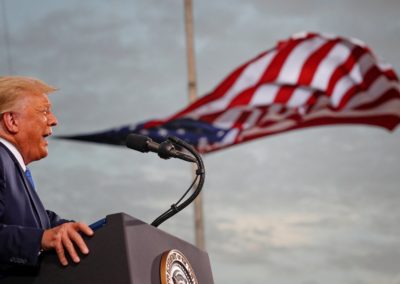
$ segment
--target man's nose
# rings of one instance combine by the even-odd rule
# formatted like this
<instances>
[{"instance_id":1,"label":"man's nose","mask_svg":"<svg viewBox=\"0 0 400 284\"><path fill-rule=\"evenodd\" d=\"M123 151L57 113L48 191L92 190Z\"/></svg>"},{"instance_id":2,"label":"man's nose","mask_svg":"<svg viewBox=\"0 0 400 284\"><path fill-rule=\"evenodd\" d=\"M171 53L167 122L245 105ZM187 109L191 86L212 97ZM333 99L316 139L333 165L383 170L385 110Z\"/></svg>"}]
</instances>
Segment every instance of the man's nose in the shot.
<instances>
[{"instance_id":1,"label":"man's nose","mask_svg":"<svg viewBox=\"0 0 400 284\"><path fill-rule=\"evenodd\" d=\"M50 113L48 117L48 122L49 126L56 126L58 123L58 121L56 117L53 113Z\"/></svg>"}]
</instances>

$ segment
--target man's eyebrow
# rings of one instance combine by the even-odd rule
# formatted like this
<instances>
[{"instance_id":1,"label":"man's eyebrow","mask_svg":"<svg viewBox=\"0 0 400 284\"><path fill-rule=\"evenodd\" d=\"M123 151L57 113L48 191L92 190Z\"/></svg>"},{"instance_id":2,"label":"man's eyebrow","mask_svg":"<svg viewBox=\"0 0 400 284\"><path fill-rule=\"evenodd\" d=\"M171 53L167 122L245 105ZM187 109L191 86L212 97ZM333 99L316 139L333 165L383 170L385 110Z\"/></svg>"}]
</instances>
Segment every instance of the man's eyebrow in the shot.
<instances>
[{"instance_id":1,"label":"man's eyebrow","mask_svg":"<svg viewBox=\"0 0 400 284\"><path fill-rule=\"evenodd\" d=\"M41 104L36 106L35 108L39 110L39 109L43 109L43 108L47 109L51 109L51 104L45 103L46 104Z\"/></svg>"}]
</instances>

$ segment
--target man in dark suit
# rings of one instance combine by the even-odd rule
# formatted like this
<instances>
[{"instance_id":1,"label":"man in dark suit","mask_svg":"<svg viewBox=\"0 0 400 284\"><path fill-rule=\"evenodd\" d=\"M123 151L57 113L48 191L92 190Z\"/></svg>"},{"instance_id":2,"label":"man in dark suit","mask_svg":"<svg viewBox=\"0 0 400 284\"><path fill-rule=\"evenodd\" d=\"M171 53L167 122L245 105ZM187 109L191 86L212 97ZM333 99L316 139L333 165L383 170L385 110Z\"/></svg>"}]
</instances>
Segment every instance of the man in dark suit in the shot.
<instances>
[{"instance_id":1,"label":"man in dark suit","mask_svg":"<svg viewBox=\"0 0 400 284\"><path fill-rule=\"evenodd\" d=\"M57 120L51 109L51 103L47 95L56 90L39 80L26 77L9 76L0 78L0 275L18 266L33 266L37 265L42 251L55 250L62 265L68 265L67 253L76 264L80 261L75 245L84 254L90 252L80 234L93 235L93 231L85 224L62 219L55 213L45 209L37 194L27 165L34 161L40 160L48 155L48 143L46 138L52 134L52 127L57 126Z\"/></svg>"}]
</instances>

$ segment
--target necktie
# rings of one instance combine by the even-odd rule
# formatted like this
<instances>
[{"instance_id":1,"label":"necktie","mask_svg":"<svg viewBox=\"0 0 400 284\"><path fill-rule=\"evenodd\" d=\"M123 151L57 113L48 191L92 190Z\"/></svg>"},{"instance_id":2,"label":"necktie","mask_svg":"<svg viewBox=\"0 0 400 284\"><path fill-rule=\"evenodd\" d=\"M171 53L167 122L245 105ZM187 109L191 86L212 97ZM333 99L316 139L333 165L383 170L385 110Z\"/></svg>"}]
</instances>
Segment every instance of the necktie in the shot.
<instances>
[{"instance_id":1,"label":"necktie","mask_svg":"<svg viewBox=\"0 0 400 284\"><path fill-rule=\"evenodd\" d=\"M30 171L29 168L26 168L25 175L31 185L34 190L35 188L35 187L33 179Z\"/></svg>"}]
</instances>

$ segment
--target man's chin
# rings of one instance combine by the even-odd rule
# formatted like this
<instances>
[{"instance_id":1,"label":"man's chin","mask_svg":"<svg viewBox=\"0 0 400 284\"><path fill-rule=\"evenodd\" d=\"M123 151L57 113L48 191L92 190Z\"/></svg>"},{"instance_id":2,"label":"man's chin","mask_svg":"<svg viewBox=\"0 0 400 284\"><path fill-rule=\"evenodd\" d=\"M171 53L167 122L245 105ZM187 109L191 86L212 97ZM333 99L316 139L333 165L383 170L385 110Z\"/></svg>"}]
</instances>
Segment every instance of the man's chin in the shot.
<instances>
[{"instance_id":1,"label":"man's chin","mask_svg":"<svg viewBox=\"0 0 400 284\"><path fill-rule=\"evenodd\" d=\"M35 161L37 161L47 157L48 155L48 151L47 146L46 148L42 150L38 156L36 157Z\"/></svg>"},{"instance_id":2,"label":"man's chin","mask_svg":"<svg viewBox=\"0 0 400 284\"><path fill-rule=\"evenodd\" d=\"M45 152L44 150L40 159L42 159L48 156L48 150L46 146Z\"/></svg>"}]
</instances>

